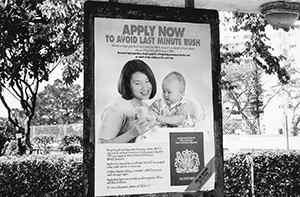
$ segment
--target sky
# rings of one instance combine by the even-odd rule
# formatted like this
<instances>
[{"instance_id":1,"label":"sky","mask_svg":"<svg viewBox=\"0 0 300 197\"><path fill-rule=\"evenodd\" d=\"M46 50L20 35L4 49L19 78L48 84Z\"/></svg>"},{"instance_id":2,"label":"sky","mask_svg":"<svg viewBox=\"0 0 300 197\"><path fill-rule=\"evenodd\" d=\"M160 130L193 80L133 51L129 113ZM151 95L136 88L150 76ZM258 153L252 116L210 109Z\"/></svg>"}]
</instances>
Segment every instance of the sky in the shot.
<instances>
[{"instance_id":1,"label":"sky","mask_svg":"<svg viewBox=\"0 0 300 197\"><path fill-rule=\"evenodd\" d=\"M50 74L49 79L49 81L43 82L40 87L39 90L39 92L44 90L44 87L49 84L53 84L53 82L57 79L62 79L62 67L58 67ZM5 97L8 103L11 108L21 108L19 103L11 94L7 93L5 93ZM0 117L6 117L8 116L6 108L4 106L0 100ZM80 84L83 88L83 80L81 76L75 83L76 84Z\"/></svg>"}]
</instances>

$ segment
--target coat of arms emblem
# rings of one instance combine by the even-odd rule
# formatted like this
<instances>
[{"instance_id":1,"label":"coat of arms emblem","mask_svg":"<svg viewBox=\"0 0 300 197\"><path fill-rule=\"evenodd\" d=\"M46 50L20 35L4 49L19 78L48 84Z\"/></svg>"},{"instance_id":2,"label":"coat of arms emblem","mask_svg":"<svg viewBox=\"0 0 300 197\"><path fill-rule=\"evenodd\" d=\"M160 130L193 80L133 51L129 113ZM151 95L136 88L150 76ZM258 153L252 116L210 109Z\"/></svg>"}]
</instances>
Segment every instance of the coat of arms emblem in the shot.
<instances>
[{"instance_id":1,"label":"coat of arms emblem","mask_svg":"<svg viewBox=\"0 0 300 197\"><path fill-rule=\"evenodd\" d=\"M191 149L191 150L186 149L181 152L179 151L176 152L176 156L174 165L177 173L194 173L199 171L200 162L199 157L199 155Z\"/></svg>"}]
</instances>

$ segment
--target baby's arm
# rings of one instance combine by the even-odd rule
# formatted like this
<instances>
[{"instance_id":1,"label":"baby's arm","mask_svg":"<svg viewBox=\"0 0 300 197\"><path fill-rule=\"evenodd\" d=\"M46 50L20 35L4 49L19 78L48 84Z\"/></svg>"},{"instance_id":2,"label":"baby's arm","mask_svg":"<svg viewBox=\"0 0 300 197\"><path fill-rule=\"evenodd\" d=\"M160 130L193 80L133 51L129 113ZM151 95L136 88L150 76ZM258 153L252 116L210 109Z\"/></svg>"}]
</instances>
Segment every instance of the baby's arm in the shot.
<instances>
[{"instance_id":1,"label":"baby's arm","mask_svg":"<svg viewBox=\"0 0 300 197\"><path fill-rule=\"evenodd\" d=\"M175 126L175 127L180 125L186 118L186 116L180 112L182 112L182 109L179 110L177 114L170 117L169 116L165 116L161 115L162 104L162 100L160 99L159 99L152 103L153 104L149 107L148 114L148 115L157 117L156 118L156 124L159 125L168 125Z\"/></svg>"},{"instance_id":2,"label":"baby's arm","mask_svg":"<svg viewBox=\"0 0 300 197\"><path fill-rule=\"evenodd\" d=\"M152 118L152 122L151 120L152 125L157 126L155 125L160 125L160 123L158 117L160 117L160 99L159 99L155 101L150 105L150 106L148 110L148 116L153 117L155 118L153 120Z\"/></svg>"},{"instance_id":3,"label":"baby's arm","mask_svg":"<svg viewBox=\"0 0 300 197\"><path fill-rule=\"evenodd\" d=\"M180 126L186 122L189 118L189 111L187 107L186 103L180 103L177 107L175 113L171 116L169 116L163 117L163 122L168 125L177 127Z\"/></svg>"},{"instance_id":4,"label":"baby's arm","mask_svg":"<svg viewBox=\"0 0 300 197\"><path fill-rule=\"evenodd\" d=\"M151 126L156 126L160 124L160 123L157 118L158 116L158 114L150 108L149 108L148 112L147 119L150 123Z\"/></svg>"},{"instance_id":5,"label":"baby's arm","mask_svg":"<svg viewBox=\"0 0 300 197\"><path fill-rule=\"evenodd\" d=\"M160 123L161 124L165 124L173 126L178 126L182 124L182 122L186 120L186 116L182 114L181 115L167 116L161 116L157 118Z\"/></svg>"}]
</instances>

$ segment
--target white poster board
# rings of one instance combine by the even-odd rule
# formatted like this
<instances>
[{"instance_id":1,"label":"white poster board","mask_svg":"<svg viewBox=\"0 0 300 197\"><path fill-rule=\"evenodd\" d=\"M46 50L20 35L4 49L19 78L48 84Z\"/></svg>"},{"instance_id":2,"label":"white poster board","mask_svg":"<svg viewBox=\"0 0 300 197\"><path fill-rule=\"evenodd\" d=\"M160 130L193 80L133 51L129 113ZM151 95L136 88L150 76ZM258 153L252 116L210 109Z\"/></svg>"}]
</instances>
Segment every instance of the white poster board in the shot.
<instances>
[{"instance_id":1,"label":"white poster board","mask_svg":"<svg viewBox=\"0 0 300 197\"><path fill-rule=\"evenodd\" d=\"M195 147L203 147L203 155L197 155L204 158L200 162L203 169L214 156L213 109L212 83L211 31L209 24L131 19L125 19L94 17L94 35L95 57L94 73L95 139L95 196L153 193L166 192L184 192L189 185L172 184L172 173L171 166L174 166L176 157L170 148L175 144L188 144ZM103 144L99 143L99 129L103 110L109 102L120 96L117 90L119 75L124 64L131 59L141 59L149 65L155 76L157 84L157 95L152 99L147 101L149 105L155 100L162 97L161 83L164 77L173 70L182 74L186 81L185 95L190 96L199 101L205 113L204 121L195 128L156 128L144 138L137 138L136 143ZM209 190L214 189L214 175L200 189ZM191 155L191 148L176 152L182 155ZM175 133L184 134L171 142L169 137ZM192 182L193 178L180 178ZM194 157L189 156L189 162L193 161ZM198 140L197 135L202 136Z\"/></svg>"}]
</instances>

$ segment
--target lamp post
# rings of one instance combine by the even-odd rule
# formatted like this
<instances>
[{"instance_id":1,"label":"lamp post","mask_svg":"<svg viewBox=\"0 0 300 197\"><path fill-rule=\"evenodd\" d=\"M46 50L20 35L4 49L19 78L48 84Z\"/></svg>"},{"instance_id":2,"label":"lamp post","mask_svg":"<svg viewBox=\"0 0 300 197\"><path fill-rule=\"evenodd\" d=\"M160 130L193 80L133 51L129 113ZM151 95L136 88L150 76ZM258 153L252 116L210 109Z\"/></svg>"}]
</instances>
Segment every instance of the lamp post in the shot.
<instances>
[{"instance_id":1,"label":"lamp post","mask_svg":"<svg viewBox=\"0 0 300 197\"><path fill-rule=\"evenodd\" d=\"M289 138L288 123L288 114L289 98L289 92L285 89L284 88L284 93L283 97L284 101L283 100L284 106L283 111L284 127L286 128L284 128L286 135L287 146L287 150L289 150Z\"/></svg>"}]
</instances>

